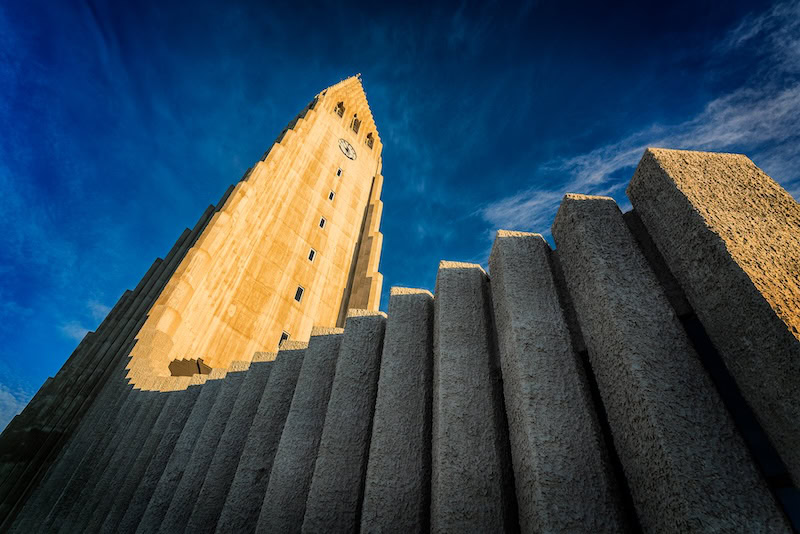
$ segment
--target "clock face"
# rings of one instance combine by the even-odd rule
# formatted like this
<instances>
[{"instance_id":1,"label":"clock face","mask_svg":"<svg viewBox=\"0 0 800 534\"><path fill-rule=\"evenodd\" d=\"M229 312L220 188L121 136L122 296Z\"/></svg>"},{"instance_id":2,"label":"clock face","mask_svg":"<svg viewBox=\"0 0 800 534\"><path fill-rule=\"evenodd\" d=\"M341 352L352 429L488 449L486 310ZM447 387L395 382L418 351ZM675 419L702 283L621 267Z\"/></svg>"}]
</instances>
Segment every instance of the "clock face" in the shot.
<instances>
[{"instance_id":1,"label":"clock face","mask_svg":"<svg viewBox=\"0 0 800 534\"><path fill-rule=\"evenodd\" d=\"M355 160L357 156L355 150L351 144L347 141L343 139L339 139L339 146L343 153L350 159Z\"/></svg>"}]
</instances>

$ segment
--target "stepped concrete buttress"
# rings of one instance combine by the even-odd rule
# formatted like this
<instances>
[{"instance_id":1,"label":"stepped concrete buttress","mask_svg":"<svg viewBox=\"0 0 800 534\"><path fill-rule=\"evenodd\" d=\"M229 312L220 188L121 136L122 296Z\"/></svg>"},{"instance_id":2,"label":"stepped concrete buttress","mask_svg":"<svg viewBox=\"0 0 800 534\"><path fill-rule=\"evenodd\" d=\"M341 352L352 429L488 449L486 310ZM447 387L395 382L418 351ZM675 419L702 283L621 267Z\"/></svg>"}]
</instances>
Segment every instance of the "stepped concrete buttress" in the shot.
<instances>
[{"instance_id":1,"label":"stepped concrete buttress","mask_svg":"<svg viewBox=\"0 0 800 534\"><path fill-rule=\"evenodd\" d=\"M488 278L480 265L441 261L437 277L434 305L434 354L432 442L431 531L437 533L514 531L518 529L510 456L502 397L501 373L496 351Z\"/></svg>"},{"instance_id":2,"label":"stepped concrete buttress","mask_svg":"<svg viewBox=\"0 0 800 534\"><path fill-rule=\"evenodd\" d=\"M257 532L300 532L305 512L306 501L311 484L318 450L323 431L326 413L335 373L339 349L342 342L342 329L315 329L312 333L305 355L291 405L274 460L256 529Z\"/></svg>"},{"instance_id":3,"label":"stepped concrete buttress","mask_svg":"<svg viewBox=\"0 0 800 534\"><path fill-rule=\"evenodd\" d=\"M626 192L670 269L683 288L692 307L722 356L726 366L789 470L795 485L800 485L800 248L800 203L743 155L656 149L647 149Z\"/></svg>"},{"instance_id":4,"label":"stepped concrete buttress","mask_svg":"<svg viewBox=\"0 0 800 534\"><path fill-rule=\"evenodd\" d=\"M275 362L252 424L235 474L216 525L216 532L234 534L254 532L266 491L273 462L289 411L308 343L288 341L282 345Z\"/></svg>"},{"instance_id":5,"label":"stepped concrete buttress","mask_svg":"<svg viewBox=\"0 0 800 534\"><path fill-rule=\"evenodd\" d=\"M492 292L513 460L521 530L525 532L623 532L628 530L618 484L615 479L582 365L572 345L551 269L550 248L540 235L500 230L497 234L489 260Z\"/></svg>"},{"instance_id":6,"label":"stepped concrete buttress","mask_svg":"<svg viewBox=\"0 0 800 534\"><path fill-rule=\"evenodd\" d=\"M181 530L185 527L202 488L203 483L227 424L231 418L233 409L237 404L238 395L248 373L250 362L232 362L228 368L228 372L220 390L208 415L202 431L195 444L191 455L185 467L165 515L160 524L159 531L166 534Z\"/></svg>"},{"instance_id":7,"label":"stepped concrete buttress","mask_svg":"<svg viewBox=\"0 0 800 534\"><path fill-rule=\"evenodd\" d=\"M594 373L606 409L614 441L627 478L642 528L648 532L764 531L787 532L791 530L762 479L657 280L628 229L616 204L611 198L568 194L561 204L552 229L570 293L574 299Z\"/></svg>"},{"instance_id":8,"label":"stepped concrete buttress","mask_svg":"<svg viewBox=\"0 0 800 534\"><path fill-rule=\"evenodd\" d=\"M428 532L431 472L431 421L433 346L433 297L429 291L404 288L391 288L386 328L370 446L361 517L361 532Z\"/></svg>"},{"instance_id":9,"label":"stepped concrete buttress","mask_svg":"<svg viewBox=\"0 0 800 534\"><path fill-rule=\"evenodd\" d=\"M188 530L192 532L213 532L223 507L238 464L257 410L273 367L274 353L256 353L245 376L229 418L204 477L201 490L195 500L193 509L186 522Z\"/></svg>"},{"instance_id":10,"label":"stepped concrete buttress","mask_svg":"<svg viewBox=\"0 0 800 534\"><path fill-rule=\"evenodd\" d=\"M358 532L364 480L366 470L385 328L386 316L383 312L351 309L348 313L323 429L312 481L307 499L302 531L307 533L326 532Z\"/></svg>"}]
</instances>

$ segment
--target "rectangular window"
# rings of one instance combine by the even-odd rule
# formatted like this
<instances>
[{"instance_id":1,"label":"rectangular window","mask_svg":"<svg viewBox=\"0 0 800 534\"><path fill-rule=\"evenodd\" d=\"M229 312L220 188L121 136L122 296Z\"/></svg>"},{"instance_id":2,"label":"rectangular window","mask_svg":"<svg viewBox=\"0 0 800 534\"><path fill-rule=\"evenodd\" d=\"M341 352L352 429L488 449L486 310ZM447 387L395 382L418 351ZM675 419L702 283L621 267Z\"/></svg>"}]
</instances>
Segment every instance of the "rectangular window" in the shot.
<instances>
[{"instance_id":1,"label":"rectangular window","mask_svg":"<svg viewBox=\"0 0 800 534\"><path fill-rule=\"evenodd\" d=\"M335 196L335 192L331 190L329 193L328 198L329 201L333 201Z\"/></svg>"},{"instance_id":2,"label":"rectangular window","mask_svg":"<svg viewBox=\"0 0 800 534\"><path fill-rule=\"evenodd\" d=\"M319 222L319 226L320 228L324 228L326 224L326 219L323 217L322 216Z\"/></svg>"},{"instance_id":3,"label":"rectangular window","mask_svg":"<svg viewBox=\"0 0 800 534\"><path fill-rule=\"evenodd\" d=\"M343 172L341 168L338 168L336 174L337 177L341 177Z\"/></svg>"},{"instance_id":4,"label":"rectangular window","mask_svg":"<svg viewBox=\"0 0 800 534\"><path fill-rule=\"evenodd\" d=\"M290 336L290 334L285 331L282 331L282 332L279 343L279 348L285 341L289 340Z\"/></svg>"},{"instance_id":5,"label":"rectangular window","mask_svg":"<svg viewBox=\"0 0 800 534\"><path fill-rule=\"evenodd\" d=\"M303 296L304 290L303 286L298 286L294 297L297 302L301 302Z\"/></svg>"},{"instance_id":6,"label":"rectangular window","mask_svg":"<svg viewBox=\"0 0 800 534\"><path fill-rule=\"evenodd\" d=\"M308 255L308 260L313 262L315 258L316 254L316 251L312 248L311 248Z\"/></svg>"}]
</instances>

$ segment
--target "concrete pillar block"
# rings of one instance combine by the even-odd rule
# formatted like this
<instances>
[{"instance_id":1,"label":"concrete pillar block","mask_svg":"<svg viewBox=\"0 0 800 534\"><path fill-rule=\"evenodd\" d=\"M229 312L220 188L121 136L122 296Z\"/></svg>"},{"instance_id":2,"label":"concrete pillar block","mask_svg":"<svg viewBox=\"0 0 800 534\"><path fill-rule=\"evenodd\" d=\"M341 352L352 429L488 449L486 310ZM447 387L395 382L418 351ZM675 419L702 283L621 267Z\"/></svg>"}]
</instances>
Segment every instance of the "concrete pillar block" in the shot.
<instances>
[{"instance_id":1,"label":"concrete pillar block","mask_svg":"<svg viewBox=\"0 0 800 534\"><path fill-rule=\"evenodd\" d=\"M378 382L386 319L383 312L350 309L346 322L344 335L339 352L334 379L312 481L307 500L302 530L309 533L324 532L357 532L360 524L360 513Z\"/></svg>"},{"instance_id":2,"label":"concrete pillar block","mask_svg":"<svg viewBox=\"0 0 800 534\"><path fill-rule=\"evenodd\" d=\"M273 367L274 353L260 353L256 354L245 377L226 425L206 474L200 491L188 520L187 530L191 532L214 532L215 527L224 506L228 492L236 472L250 429Z\"/></svg>"},{"instance_id":3,"label":"concrete pillar block","mask_svg":"<svg viewBox=\"0 0 800 534\"><path fill-rule=\"evenodd\" d=\"M210 374L209 379L201 388L199 395L192 408L192 412L182 429L179 438L171 445L163 440L160 447L171 448L169 458L161 471L148 468L137 492L123 519L121 526L127 530L135 524L133 529L142 532L157 532L170 505L172 498L203 429L209 414L222 387L227 370L214 369ZM141 506L145 497L144 507Z\"/></svg>"},{"instance_id":4,"label":"concrete pillar block","mask_svg":"<svg viewBox=\"0 0 800 534\"><path fill-rule=\"evenodd\" d=\"M642 528L648 532L768 531L789 532L789 527L756 469L718 395L689 342L662 289L625 224L618 207L611 198L567 194L559 209L552 230L557 245L569 290L573 298L613 437L633 498Z\"/></svg>"},{"instance_id":5,"label":"concrete pillar block","mask_svg":"<svg viewBox=\"0 0 800 534\"><path fill-rule=\"evenodd\" d=\"M431 418L433 355L433 297L430 291L392 287L391 292L376 401L361 517L361 532L429 532L431 468Z\"/></svg>"},{"instance_id":6,"label":"concrete pillar block","mask_svg":"<svg viewBox=\"0 0 800 534\"><path fill-rule=\"evenodd\" d=\"M551 267L550 248L541 235L500 230L497 235L489 260L492 293L514 470L520 524L522 532L625 532L628 528L618 486L611 467L582 363L573 347Z\"/></svg>"},{"instance_id":7,"label":"concrete pillar block","mask_svg":"<svg viewBox=\"0 0 800 534\"><path fill-rule=\"evenodd\" d=\"M495 346L488 278L479 265L444 261L439 265L434 302L434 375L433 379L431 532L465 532L514 531L518 529L509 446L504 419L501 377Z\"/></svg>"},{"instance_id":8,"label":"concrete pillar block","mask_svg":"<svg viewBox=\"0 0 800 534\"><path fill-rule=\"evenodd\" d=\"M282 346L275 361L250 429L232 482L216 525L216 533L254 533L269 479L272 464L290 407L305 353L307 343L287 341Z\"/></svg>"},{"instance_id":9,"label":"concrete pillar block","mask_svg":"<svg viewBox=\"0 0 800 534\"><path fill-rule=\"evenodd\" d=\"M626 192L670 270L678 281L736 383L789 470L795 485L800 487L800 277L800 203L743 155L657 149L647 149Z\"/></svg>"},{"instance_id":10,"label":"concrete pillar block","mask_svg":"<svg viewBox=\"0 0 800 534\"><path fill-rule=\"evenodd\" d=\"M315 328L312 333L300 372L289 412L274 459L256 530L258 532L300 532L305 511L307 495L310 487L334 377L339 349L342 342L342 329L325 329Z\"/></svg>"},{"instance_id":11,"label":"concrete pillar block","mask_svg":"<svg viewBox=\"0 0 800 534\"><path fill-rule=\"evenodd\" d=\"M185 466L166 513L160 525L160 532L169 533L184 530L202 488L203 483L229 419L234 416L233 409L236 405L239 392L247 374L250 362L232 362L221 388L209 413L201 433L196 442L188 462Z\"/></svg>"}]
</instances>

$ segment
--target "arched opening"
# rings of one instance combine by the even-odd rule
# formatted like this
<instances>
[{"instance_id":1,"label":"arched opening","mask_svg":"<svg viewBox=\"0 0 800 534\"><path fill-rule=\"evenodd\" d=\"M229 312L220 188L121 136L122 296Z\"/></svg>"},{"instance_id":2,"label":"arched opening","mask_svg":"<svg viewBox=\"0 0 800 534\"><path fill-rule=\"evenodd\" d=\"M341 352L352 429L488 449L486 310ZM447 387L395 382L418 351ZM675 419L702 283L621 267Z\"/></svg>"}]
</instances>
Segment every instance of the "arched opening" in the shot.
<instances>
[{"instance_id":1,"label":"arched opening","mask_svg":"<svg viewBox=\"0 0 800 534\"><path fill-rule=\"evenodd\" d=\"M366 145L371 149L373 148L374 142L374 138L372 133L368 133L365 141Z\"/></svg>"},{"instance_id":2,"label":"arched opening","mask_svg":"<svg viewBox=\"0 0 800 534\"><path fill-rule=\"evenodd\" d=\"M344 104L340 101L336 106L334 110L339 117L343 117L345 110Z\"/></svg>"},{"instance_id":3,"label":"arched opening","mask_svg":"<svg viewBox=\"0 0 800 534\"><path fill-rule=\"evenodd\" d=\"M354 114L353 119L351 125L352 130L356 133L358 133L360 126L361 122L362 121L357 118L357 114L358 113Z\"/></svg>"}]
</instances>

